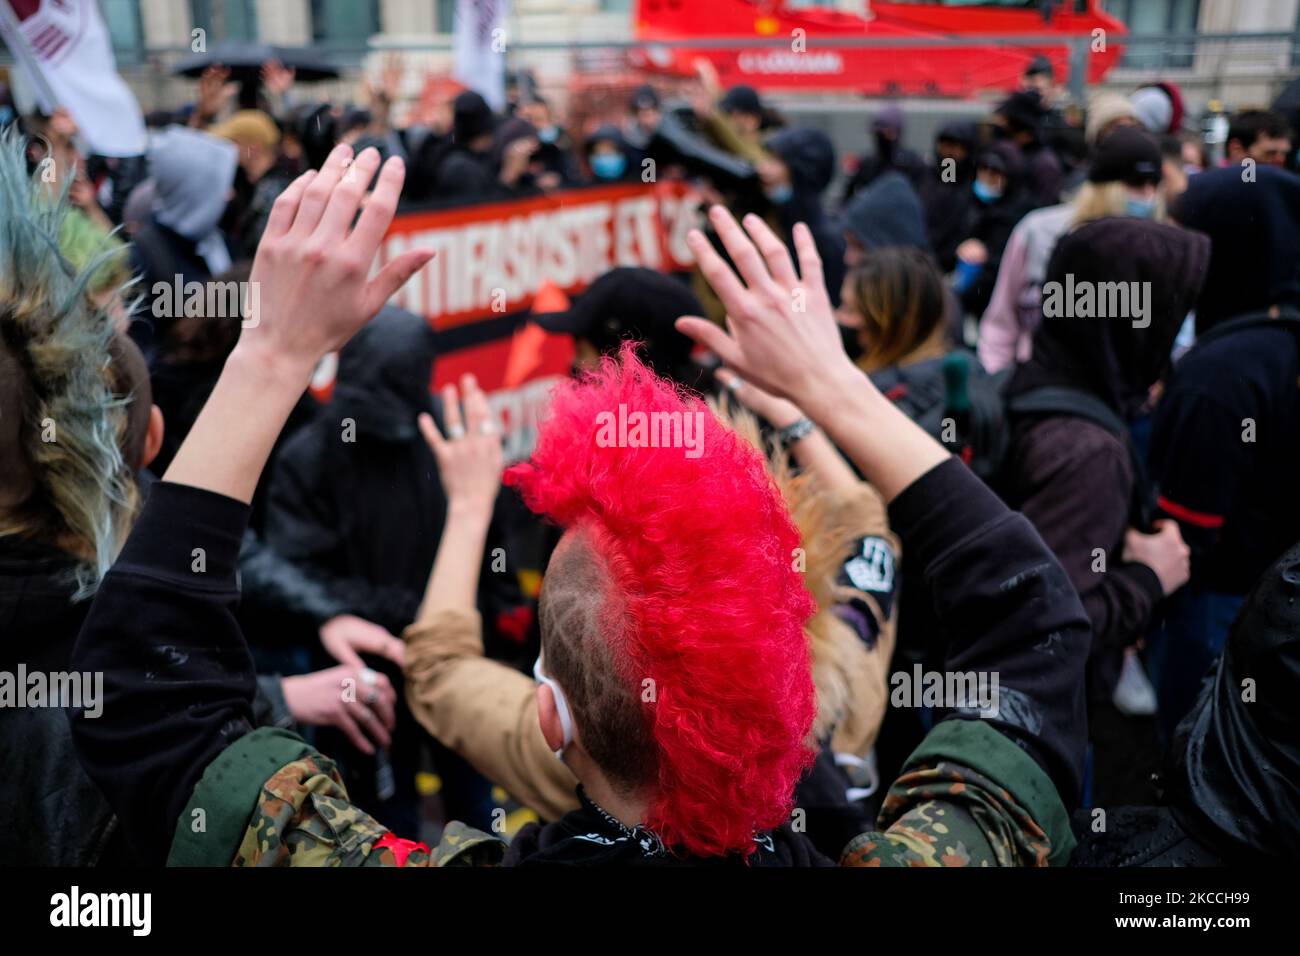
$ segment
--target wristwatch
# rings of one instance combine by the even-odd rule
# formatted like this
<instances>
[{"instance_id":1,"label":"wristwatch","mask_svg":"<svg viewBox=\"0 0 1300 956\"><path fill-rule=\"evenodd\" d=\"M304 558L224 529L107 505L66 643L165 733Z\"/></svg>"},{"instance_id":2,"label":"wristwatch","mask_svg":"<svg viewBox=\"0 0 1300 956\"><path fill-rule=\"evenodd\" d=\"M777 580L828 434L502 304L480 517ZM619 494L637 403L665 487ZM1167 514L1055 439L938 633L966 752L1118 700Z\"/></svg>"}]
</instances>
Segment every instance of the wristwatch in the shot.
<instances>
[{"instance_id":1,"label":"wristwatch","mask_svg":"<svg viewBox=\"0 0 1300 956\"><path fill-rule=\"evenodd\" d=\"M778 438L782 445L787 447L811 434L816 428L812 421L804 417L783 428L778 431Z\"/></svg>"}]
</instances>

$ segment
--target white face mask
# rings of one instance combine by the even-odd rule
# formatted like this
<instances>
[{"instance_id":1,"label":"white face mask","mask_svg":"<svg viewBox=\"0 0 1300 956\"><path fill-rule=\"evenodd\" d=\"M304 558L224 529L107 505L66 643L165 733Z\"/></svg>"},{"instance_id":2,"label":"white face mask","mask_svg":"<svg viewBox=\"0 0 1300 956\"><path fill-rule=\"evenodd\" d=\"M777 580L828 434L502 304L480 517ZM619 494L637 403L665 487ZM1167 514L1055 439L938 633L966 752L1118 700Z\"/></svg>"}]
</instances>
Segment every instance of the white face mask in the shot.
<instances>
[{"instance_id":1,"label":"white face mask","mask_svg":"<svg viewBox=\"0 0 1300 956\"><path fill-rule=\"evenodd\" d=\"M566 698L558 683L541 672L541 659L540 655L534 665L533 671L535 679L540 683L549 687L552 691L563 734L563 741L561 747L555 751L556 758L562 758L564 751L573 741L573 724Z\"/></svg>"}]
</instances>

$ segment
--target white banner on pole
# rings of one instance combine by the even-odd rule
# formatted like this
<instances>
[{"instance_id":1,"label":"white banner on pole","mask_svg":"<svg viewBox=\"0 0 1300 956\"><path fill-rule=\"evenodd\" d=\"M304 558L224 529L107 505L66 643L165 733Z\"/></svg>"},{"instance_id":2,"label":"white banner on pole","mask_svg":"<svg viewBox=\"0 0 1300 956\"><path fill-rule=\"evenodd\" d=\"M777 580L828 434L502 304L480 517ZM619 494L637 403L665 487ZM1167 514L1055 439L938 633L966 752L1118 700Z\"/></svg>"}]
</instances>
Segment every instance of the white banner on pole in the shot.
<instances>
[{"instance_id":1,"label":"white banner on pole","mask_svg":"<svg viewBox=\"0 0 1300 956\"><path fill-rule=\"evenodd\" d=\"M457 0L455 15L453 51L454 55L453 77L459 82L479 93L494 110L500 112L505 106L506 22L509 0Z\"/></svg>"},{"instance_id":2,"label":"white banner on pole","mask_svg":"<svg viewBox=\"0 0 1300 956\"><path fill-rule=\"evenodd\" d=\"M0 0L0 30L7 46L34 85L39 106L48 115L61 105L69 111L92 152L109 157L138 156L145 151L147 139L143 116L137 100L118 73L108 32L96 0Z\"/></svg>"}]
</instances>

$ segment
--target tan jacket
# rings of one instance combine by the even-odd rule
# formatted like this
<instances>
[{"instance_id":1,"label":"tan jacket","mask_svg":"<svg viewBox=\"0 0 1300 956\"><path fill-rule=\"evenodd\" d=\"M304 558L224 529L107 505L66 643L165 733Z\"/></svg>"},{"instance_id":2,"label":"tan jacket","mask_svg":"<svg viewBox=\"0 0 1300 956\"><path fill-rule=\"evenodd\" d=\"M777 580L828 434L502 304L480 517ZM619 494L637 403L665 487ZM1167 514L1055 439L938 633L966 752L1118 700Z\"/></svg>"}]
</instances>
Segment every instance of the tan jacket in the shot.
<instances>
[{"instance_id":1,"label":"tan jacket","mask_svg":"<svg viewBox=\"0 0 1300 956\"><path fill-rule=\"evenodd\" d=\"M406 628L406 698L415 719L433 736L544 819L553 820L578 807L575 777L547 746L536 713L534 680L507 665L484 658L481 618L475 610L446 610L437 611L429 621ZM829 587L837 601L860 597L878 619L879 639L870 651L827 605L808 624L819 700L818 735L832 732L832 749L861 756L871 749L886 707L888 668L894 645L895 620L884 618L873 595L841 586ZM834 538L877 536L891 543L897 566L898 540L889 530L884 502L874 489L864 483L852 495L821 503L822 519L836 525ZM832 557L836 571L846 555L829 553L821 559L810 546L808 573L829 574Z\"/></svg>"}]
</instances>

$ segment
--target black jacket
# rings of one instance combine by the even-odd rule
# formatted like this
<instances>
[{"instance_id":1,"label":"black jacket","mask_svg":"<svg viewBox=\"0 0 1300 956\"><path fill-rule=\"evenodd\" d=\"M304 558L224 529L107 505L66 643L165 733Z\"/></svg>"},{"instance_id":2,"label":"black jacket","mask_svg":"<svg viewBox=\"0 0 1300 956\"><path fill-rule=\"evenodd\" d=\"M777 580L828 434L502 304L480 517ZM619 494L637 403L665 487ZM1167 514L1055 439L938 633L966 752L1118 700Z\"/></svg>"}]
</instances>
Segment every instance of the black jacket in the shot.
<instances>
[{"instance_id":1,"label":"black jacket","mask_svg":"<svg viewBox=\"0 0 1300 956\"><path fill-rule=\"evenodd\" d=\"M67 714L61 708L0 707L0 764L5 769L0 785L0 812L6 823L0 830L0 862L6 865L53 866L129 865L133 860L110 806L76 759ZM46 545L0 537L0 671L15 675L21 663L30 672L70 672L73 645L91 602L73 603L75 562L67 555Z\"/></svg>"},{"instance_id":2,"label":"black jacket","mask_svg":"<svg viewBox=\"0 0 1300 956\"><path fill-rule=\"evenodd\" d=\"M1275 559L1300 536L1300 497L1296 493L1300 464L1300 313L1291 313L1286 324L1256 314L1219 324L1181 360L1156 411L1150 443L1151 473L1160 493L1159 503L1168 515L1178 520L1192 553L1192 582L1200 588L1230 594L1245 594Z\"/></svg>"},{"instance_id":3,"label":"black jacket","mask_svg":"<svg viewBox=\"0 0 1300 956\"><path fill-rule=\"evenodd\" d=\"M1162 591L1150 568L1121 562L1125 531L1136 522L1132 506L1137 475L1127 440L1081 417L1051 414L1014 416L1005 492L1009 502L1034 522L1070 575L1093 622L1092 689L1099 698L1108 699L1118 678L1123 649L1143 637ZM1099 220L1082 226L1059 242L1048 266L1047 281L1065 288L1068 275L1078 283L1144 283L1151 291L1146 316L1046 316L1035 334L1033 357L1015 371L1007 390L1012 399L1046 387L1067 387L1099 399L1123 424L1131 420L1168 364L1172 344L1200 289L1209 252L1205 237L1187 230L1125 217ZM1098 548L1105 555L1105 573L1098 571Z\"/></svg>"},{"instance_id":4,"label":"black jacket","mask_svg":"<svg viewBox=\"0 0 1300 956\"><path fill-rule=\"evenodd\" d=\"M332 401L282 447L270 480L265 539L275 552L327 586L331 600L351 613L398 633L415 619L437 551L447 507L434 456L418 431L417 416L424 411L442 419L429 390L434 360L434 332L424 320L394 307L387 307L342 350ZM488 570L480 577L488 652L496 649L495 613L523 604L513 577ZM490 568L492 550L499 545L494 531L485 554L485 568Z\"/></svg>"},{"instance_id":5,"label":"black jacket","mask_svg":"<svg viewBox=\"0 0 1300 956\"><path fill-rule=\"evenodd\" d=\"M1080 819L1075 826L1081 840L1074 865L1154 865L1275 864L1294 861L1300 851L1300 718L1294 705L1300 684L1300 546L1290 548L1260 579L1233 624L1222 657L1204 684L1196 705L1177 728L1164 775L1164 804L1157 807L1122 807L1109 811L1106 829L1097 834Z\"/></svg>"},{"instance_id":6,"label":"black jacket","mask_svg":"<svg viewBox=\"0 0 1300 956\"><path fill-rule=\"evenodd\" d=\"M107 799L81 766L74 748L68 711L55 707L0 706L0 814L6 822L0 830L0 866L130 866L140 864L134 848L127 842ZM73 647L92 601L73 602L75 561L65 553L38 543L0 537L0 672L17 676L21 664L27 674L66 674L72 670ZM255 724L292 725L277 676L258 677L250 713ZM83 684L83 695L95 685Z\"/></svg>"}]
</instances>

